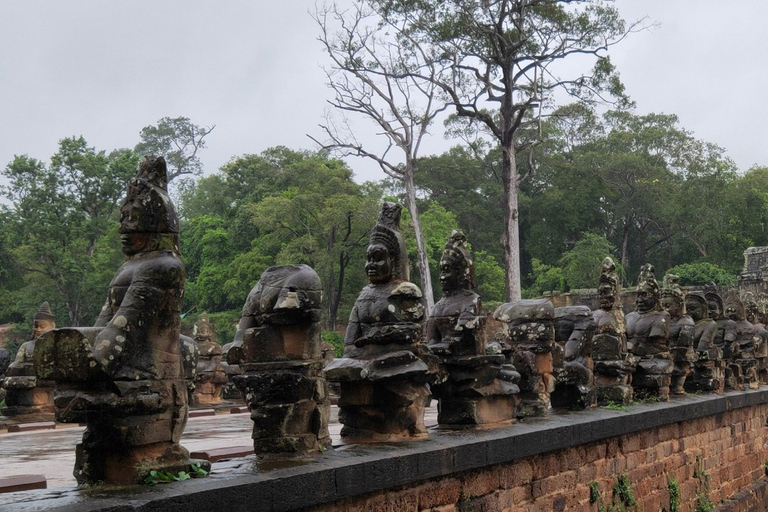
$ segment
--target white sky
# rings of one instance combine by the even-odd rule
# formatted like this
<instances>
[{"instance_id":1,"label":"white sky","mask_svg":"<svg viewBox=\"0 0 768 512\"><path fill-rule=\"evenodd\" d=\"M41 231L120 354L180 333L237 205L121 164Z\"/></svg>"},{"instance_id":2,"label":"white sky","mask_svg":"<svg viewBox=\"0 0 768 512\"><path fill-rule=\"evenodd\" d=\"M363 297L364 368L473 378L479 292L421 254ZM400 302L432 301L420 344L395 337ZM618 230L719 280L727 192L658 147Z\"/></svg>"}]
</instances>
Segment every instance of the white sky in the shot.
<instances>
[{"instance_id":1,"label":"white sky","mask_svg":"<svg viewBox=\"0 0 768 512\"><path fill-rule=\"evenodd\" d=\"M187 116L197 125L216 125L201 156L207 172L214 172L232 157L280 145L295 149L315 149L306 134L321 135L318 126L330 96L320 65L328 63L316 38L319 30L307 12L314 9L314 0L69 0L0 0L0 166L4 167L18 153L49 161L62 137L80 134L100 151L136 145L140 129L164 117ZM764 0L715 1L711 0L617 0L616 4L628 22L646 15L661 26L653 30L633 35L610 53L640 113L659 112L678 114L682 125L701 139L722 145L743 172L753 164L768 165L766 81L768 44L763 28L768 16L768 3ZM377 168L354 159L350 163L360 179L383 179ZM421 154L440 153L452 144L435 135Z\"/></svg>"}]
</instances>

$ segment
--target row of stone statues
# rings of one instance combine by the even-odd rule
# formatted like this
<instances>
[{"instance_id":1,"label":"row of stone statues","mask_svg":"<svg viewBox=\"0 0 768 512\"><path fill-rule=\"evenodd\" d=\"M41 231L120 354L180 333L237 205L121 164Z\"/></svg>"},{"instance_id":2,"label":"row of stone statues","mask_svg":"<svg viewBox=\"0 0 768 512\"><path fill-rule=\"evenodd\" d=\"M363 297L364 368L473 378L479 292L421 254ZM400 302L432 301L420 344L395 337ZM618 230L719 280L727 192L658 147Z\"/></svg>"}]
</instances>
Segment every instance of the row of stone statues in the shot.
<instances>
[{"instance_id":1,"label":"row of stone statues","mask_svg":"<svg viewBox=\"0 0 768 512\"><path fill-rule=\"evenodd\" d=\"M588 408L600 403L629 404L635 396L665 400L672 393L754 387L768 375L765 328L746 319L758 309L733 297L724 304L715 290L684 295L672 275L659 287L651 265L643 266L637 290L637 310L624 317L615 265L608 257L602 262L599 286L600 308L592 313L587 306L556 308L546 299L524 300L501 305L494 314L505 330L489 342L480 298L474 291L474 262L463 233L453 232L439 262L443 295L426 319L420 289L408 280L408 261L400 229L400 205L385 202L367 247L365 268L369 281L354 303L344 341L344 357L333 360L330 346L322 342L319 325L321 288L316 272L304 264L268 268L247 297L234 341L227 346L227 365L235 370L232 380L250 407L255 451L259 456L317 453L329 447L328 423L330 411L329 381L339 383L339 418L343 442L351 443L425 438L424 412L433 397L438 400L438 424L449 427L508 423L519 417L545 415L552 406ZM194 462L179 444L190 401L208 404L218 400L228 377L209 322L199 322L193 340L179 333L185 270L178 251L178 220L168 194L164 159L146 158L131 183L121 208L120 233L125 260L110 284L106 302L93 328L54 328L49 310L43 307L36 318L35 340L24 345L5 380L7 389L45 389L45 382L55 382L53 404L58 421L86 423L86 430L76 450L75 477L79 483L137 483L151 470L188 471Z\"/></svg>"}]
</instances>

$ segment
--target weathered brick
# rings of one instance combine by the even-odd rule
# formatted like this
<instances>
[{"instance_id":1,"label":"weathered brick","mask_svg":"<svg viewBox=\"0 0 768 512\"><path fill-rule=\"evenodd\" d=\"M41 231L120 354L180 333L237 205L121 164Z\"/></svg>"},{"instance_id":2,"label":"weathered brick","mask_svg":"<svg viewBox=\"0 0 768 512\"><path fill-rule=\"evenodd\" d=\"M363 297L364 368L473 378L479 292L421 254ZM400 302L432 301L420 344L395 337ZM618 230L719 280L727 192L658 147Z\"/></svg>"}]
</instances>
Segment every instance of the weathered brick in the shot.
<instances>
[{"instance_id":1,"label":"weathered brick","mask_svg":"<svg viewBox=\"0 0 768 512\"><path fill-rule=\"evenodd\" d=\"M458 502L461 495L461 482L456 478L445 478L434 482L429 485L421 486L419 493L419 508L424 509L432 508L444 505Z\"/></svg>"}]
</instances>

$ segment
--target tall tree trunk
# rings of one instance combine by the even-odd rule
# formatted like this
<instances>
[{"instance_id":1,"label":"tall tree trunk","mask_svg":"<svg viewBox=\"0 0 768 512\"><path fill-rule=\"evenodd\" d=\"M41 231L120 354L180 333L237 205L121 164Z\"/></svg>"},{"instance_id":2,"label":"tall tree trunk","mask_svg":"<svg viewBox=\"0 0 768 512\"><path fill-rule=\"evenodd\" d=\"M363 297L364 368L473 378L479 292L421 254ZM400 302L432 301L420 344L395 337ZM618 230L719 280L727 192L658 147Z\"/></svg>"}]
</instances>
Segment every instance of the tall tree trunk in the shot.
<instances>
[{"instance_id":1,"label":"tall tree trunk","mask_svg":"<svg viewBox=\"0 0 768 512\"><path fill-rule=\"evenodd\" d=\"M503 159L502 164L502 178L504 189L504 231L502 235L502 244L504 252L505 276L505 293L508 301L513 302L521 299L520 252L518 197L518 190L519 180L516 163L516 154L513 141L511 139L502 146Z\"/></svg>"},{"instance_id":2,"label":"tall tree trunk","mask_svg":"<svg viewBox=\"0 0 768 512\"><path fill-rule=\"evenodd\" d=\"M403 179L405 189L407 208L413 223L418 253L418 266L421 277L421 288L425 301L426 311L427 315L431 314L434 304L434 296L431 279L428 257L421 227L419 214L416 203L415 188L413 178L413 163L409 160L406 164Z\"/></svg>"},{"instance_id":3,"label":"tall tree trunk","mask_svg":"<svg viewBox=\"0 0 768 512\"><path fill-rule=\"evenodd\" d=\"M621 264L625 271L626 272L628 268L628 242L630 227L631 217L629 214L624 216L624 224L622 234L621 257Z\"/></svg>"}]
</instances>

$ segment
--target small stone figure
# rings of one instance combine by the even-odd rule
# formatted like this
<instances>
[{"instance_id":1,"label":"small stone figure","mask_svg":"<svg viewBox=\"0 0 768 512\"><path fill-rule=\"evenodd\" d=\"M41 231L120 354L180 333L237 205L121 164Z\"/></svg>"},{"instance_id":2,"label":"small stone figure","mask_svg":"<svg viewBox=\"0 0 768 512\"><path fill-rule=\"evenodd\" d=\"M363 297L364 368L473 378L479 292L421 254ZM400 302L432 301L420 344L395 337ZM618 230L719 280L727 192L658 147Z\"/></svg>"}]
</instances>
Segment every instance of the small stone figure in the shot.
<instances>
[{"instance_id":1,"label":"small stone figure","mask_svg":"<svg viewBox=\"0 0 768 512\"><path fill-rule=\"evenodd\" d=\"M439 399L438 412L438 422L442 425L478 425L513 420L515 412L516 399L519 389L515 382L519 377L512 365L507 365L503 354L486 355L485 320L482 310L480 297L474 291L475 263L467 248L465 234L454 230L440 258L440 278L443 296L435 305L426 327L427 345L440 360L440 378L432 387L433 395Z\"/></svg>"},{"instance_id":2,"label":"small stone figure","mask_svg":"<svg viewBox=\"0 0 768 512\"><path fill-rule=\"evenodd\" d=\"M267 268L247 297L234 341L226 354L228 361L239 366L243 373L232 378L235 384L246 398L254 424L253 429L254 451L260 457L305 455L320 452L330 445L328 426L330 411L330 400L327 382L322 371L326 362L323 356L324 349L319 325L322 289L319 277L313 269L306 265L286 265Z\"/></svg>"},{"instance_id":3,"label":"small stone figure","mask_svg":"<svg viewBox=\"0 0 768 512\"><path fill-rule=\"evenodd\" d=\"M638 359L632 383L635 394L641 397L652 397L664 401L668 400L672 374L674 366L670 352L669 335L670 315L661 308L659 287L654 275L653 265L645 264L641 268L638 280L636 301L637 309L626 316L626 329L628 341L633 355Z\"/></svg>"},{"instance_id":4,"label":"small stone figure","mask_svg":"<svg viewBox=\"0 0 768 512\"><path fill-rule=\"evenodd\" d=\"M408 280L407 254L399 227L401 206L391 203L384 203L377 223L371 232L365 267L370 283L360 293L351 312L345 339L344 357L333 361L326 369L327 379L340 382L339 419L342 424L341 437L344 442L370 442L425 438L424 413L431 399L428 383L432 381L437 371L437 358L430 354L422 339L421 323L424 315L421 290Z\"/></svg>"},{"instance_id":5,"label":"small stone figure","mask_svg":"<svg viewBox=\"0 0 768 512\"><path fill-rule=\"evenodd\" d=\"M670 346L670 351L675 365L672 374L672 379L670 391L672 395L685 395L684 385L686 379L692 370L692 365L698 358L693 345L694 339L695 324L692 318L686 314L684 296L679 284L679 277L673 274L668 274L664 276L661 294L661 306L670 316L669 334Z\"/></svg>"},{"instance_id":6,"label":"small stone figure","mask_svg":"<svg viewBox=\"0 0 768 512\"><path fill-rule=\"evenodd\" d=\"M33 357L37 338L46 332L55 328L55 319L51 311L48 301L42 303L33 318L33 324L32 339L22 344L19 348L14 361L6 370L3 385L6 392L5 400L6 406L2 411L4 415L11 417L22 416L28 416L39 420L41 414L53 414L53 398L55 382L38 378L34 370Z\"/></svg>"},{"instance_id":7,"label":"small stone figure","mask_svg":"<svg viewBox=\"0 0 768 512\"><path fill-rule=\"evenodd\" d=\"M520 374L520 400L516 415L518 417L530 417L547 415L551 406L550 394L555 390L555 381L552 351L555 345L554 318L554 307L548 299L525 299L500 305L494 313L494 317L505 324L505 330L511 351L506 353Z\"/></svg>"},{"instance_id":8,"label":"small stone figure","mask_svg":"<svg viewBox=\"0 0 768 512\"><path fill-rule=\"evenodd\" d=\"M557 365L556 375L557 381L555 390L551 395L551 400L553 407L584 409L596 407L596 396L594 380L594 364L592 356L593 339L595 327L592 313L588 306L569 306L555 308L554 316L555 328L555 341L562 347L563 357L562 365Z\"/></svg>"},{"instance_id":9,"label":"small stone figure","mask_svg":"<svg viewBox=\"0 0 768 512\"><path fill-rule=\"evenodd\" d=\"M120 233L125 260L110 283L106 301L93 328L54 329L39 338L35 355L35 367L39 375L56 381L55 405L57 420L64 422L81 422L87 425L82 441L77 447L74 475L79 484L102 482L116 484L134 484L142 482L152 470L172 472L190 471L192 462L179 441L186 423L188 409L184 365L194 367L195 361L185 361L179 332L181 303L185 281L185 267L179 256L178 241L178 219L167 192L167 173L164 158L146 157L140 166L137 177L131 180L120 211Z\"/></svg>"},{"instance_id":10,"label":"small stone figure","mask_svg":"<svg viewBox=\"0 0 768 512\"><path fill-rule=\"evenodd\" d=\"M697 354L697 359L693 365L693 372L686 380L684 384L686 392L722 392L724 385L724 364L722 360L722 351L713 343L717 332L717 323L709 317L709 308L704 292L690 291L685 296L685 310L694 322L693 344Z\"/></svg>"},{"instance_id":11,"label":"small stone figure","mask_svg":"<svg viewBox=\"0 0 768 512\"><path fill-rule=\"evenodd\" d=\"M213 405L221 403L222 391L228 380L227 375L221 363L222 353L222 347L215 340L215 333L206 314L202 314L194 326L193 332L194 340L199 351L195 376L194 378L195 386L192 404L197 405Z\"/></svg>"},{"instance_id":12,"label":"small stone figure","mask_svg":"<svg viewBox=\"0 0 768 512\"><path fill-rule=\"evenodd\" d=\"M703 288L708 305L710 318L714 320L717 325L717 329L714 340L714 344L720 349L722 359L725 363L725 390L740 389L739 381L739 368L734 374L733 360L738 348L736 341L736 324L733 320L729 319L724 316L724 303L714 283L710 283Z\"/></svg>"},{"instance_id":13,"label":"small stone figure","mask_svg":"<svg viewBox=\"0 0 768 512\"><path fill-rule=\"evenodd\" d=\"M733 321L735 325L735 338L734 351L731 365L731 370L736 376L737 385L739 389L757 389L759 385L757 370L757 360L755 359L756 331L753 324L746 319L746 309L736 289L729 292L724 308L726 318Z\"/></svg>"},{"instance_id":14,"label":"small stone figure","mask_svg":"<svg viewBox=\"0 0 768 512\"><path fill-rule=\"evenodd\" d=\"M597 400L598 405L616 404L628 405L632 402L633 391L630 385L632 373L634 369L629 358L626 335L624 315L621 306L619 282L614 261L609 256L602 261L598 287L599 309L593 311L593 319L595 323L595 334L592 340L592 352Z\"/></svg>"}]
</instances>

